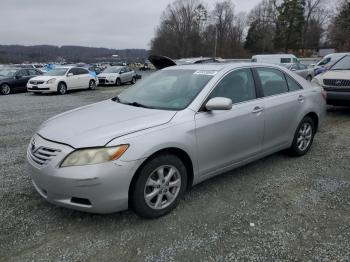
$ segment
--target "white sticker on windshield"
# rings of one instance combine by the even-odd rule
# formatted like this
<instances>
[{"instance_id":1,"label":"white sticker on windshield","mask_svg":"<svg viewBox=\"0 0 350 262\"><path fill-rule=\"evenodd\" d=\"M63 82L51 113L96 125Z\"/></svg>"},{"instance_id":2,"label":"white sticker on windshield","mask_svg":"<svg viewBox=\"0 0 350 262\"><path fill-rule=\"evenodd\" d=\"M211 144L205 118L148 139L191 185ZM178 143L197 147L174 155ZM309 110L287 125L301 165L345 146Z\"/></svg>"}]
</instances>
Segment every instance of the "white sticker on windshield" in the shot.
<instances>
[{"instance_id":1,"label":"white sticker on windshield","mask_svg":"<svg viewBox=\"0 0 350 262\"><path fill-rule=\"evenodd\" d=\"M217 71L202 70L194 72L194 75L204 75L213 76L217 74L218 73Z\"/></svg>"}]
</instances>

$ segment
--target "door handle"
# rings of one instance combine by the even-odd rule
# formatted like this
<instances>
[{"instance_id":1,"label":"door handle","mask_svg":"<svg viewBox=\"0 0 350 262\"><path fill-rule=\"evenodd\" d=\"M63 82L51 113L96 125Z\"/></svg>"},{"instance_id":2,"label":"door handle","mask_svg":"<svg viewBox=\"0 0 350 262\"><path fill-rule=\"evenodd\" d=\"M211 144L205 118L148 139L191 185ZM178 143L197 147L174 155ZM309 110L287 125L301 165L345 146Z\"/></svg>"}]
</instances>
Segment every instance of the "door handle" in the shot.
<instances>
[{"instance_id":1,"label":"door handle","mask_svg":"<svg viewBox=\"0 0 350 262\"><path fill-rule=\"evenodd\" d=\"M257 106L253 109L252 113L256 114L261 113L264 109L264 108Z\"/></svg>"},{"instance_id":2,"label":"door handle","mask_svg":"<svg viewBox=\"0 0 350 262\"><path fill-rule=\"evenodd\" d=\"M303 95L299 95L298 100L300 102L304 102L305 98Z\"/></svg>"}]
</instances>

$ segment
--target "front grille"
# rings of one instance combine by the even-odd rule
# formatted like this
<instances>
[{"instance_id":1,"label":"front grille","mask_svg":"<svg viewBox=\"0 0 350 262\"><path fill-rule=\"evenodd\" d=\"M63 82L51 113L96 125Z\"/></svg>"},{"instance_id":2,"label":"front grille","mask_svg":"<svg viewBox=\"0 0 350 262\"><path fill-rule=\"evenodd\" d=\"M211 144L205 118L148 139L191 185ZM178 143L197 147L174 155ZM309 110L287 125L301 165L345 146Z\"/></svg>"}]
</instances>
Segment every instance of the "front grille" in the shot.
<instances>
[{"instance_id":1,"label":"front grille","mask_svg":"<svg viewBox=\"0 0 350 262\"><path fill-rule=\"evenodd\" d=\"M323 80L324 84L324 85L328 86L339 87L350 87L350 80L336 79L325 79Z\"/></svg>"},{"instance_id":2,"label":"front grille","mask_svg":"<svg viewBox=\"0 0 350 262\"><path fill-rule=\"evenodd\" d=\"M53 157L57 155L57 153L61 151L62 150L54 149L50 148L41 146L36 147L34 143L32 142L30 146L29 153L31 160L40 166L43 166L50 162L50 161Z\"/></svg>"},{"instance_id":3,"label":"front grille","mask_svg":"<svg viewBox=\"0 0 350 262\"><path fill-rule=\"evenodd\" d=\"M102 84L106 82L106 79L104 78L98 78L99 83Z\"/></svg>"},{"instance_id":4,"label":"front grille","mask_svg":"<svg viewBox=\"0 0 350 262\"><path fill-rule=\"evenodd\" d=\"M38 81L33 80L29 81L30 84L37 85L42 84L45 82L43 81Z\"/></svg>"}]
</instances>

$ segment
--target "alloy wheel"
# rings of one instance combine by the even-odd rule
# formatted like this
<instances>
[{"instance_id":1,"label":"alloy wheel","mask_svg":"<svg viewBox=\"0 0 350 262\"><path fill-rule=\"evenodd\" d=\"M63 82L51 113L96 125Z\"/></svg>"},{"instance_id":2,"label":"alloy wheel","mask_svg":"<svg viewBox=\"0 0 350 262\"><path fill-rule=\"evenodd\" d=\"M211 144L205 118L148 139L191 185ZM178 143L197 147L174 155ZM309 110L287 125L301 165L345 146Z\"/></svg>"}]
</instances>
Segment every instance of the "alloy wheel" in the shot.
<instances>
[{"instance_id":1,"label":"alloy wheel","mask_svg":"<svg viewBox=\"0 0 350 262\"><path fill-rule=\"evenodd\" d=\"M311 142L313 133L313 129L311 124L307 122L306 122L302 124L299 130L297 138L297 146L300 151L305 151L309 146Z\"/></svg>"},{"instance_id":2,"label":"alloy wheel","mask_svg":"<svg viewBox=\"0 0 350 262\"><path fill-rule=\"evenodd\" d=\"M167 207L173 203L176 199L180 191L181 187L181 176L177 168L171 165L166 165L158 167L155 171L152 172L147 180L144 191L144 199L146 203L150 208L159 210Z\"/></svg>"}]
</instances>

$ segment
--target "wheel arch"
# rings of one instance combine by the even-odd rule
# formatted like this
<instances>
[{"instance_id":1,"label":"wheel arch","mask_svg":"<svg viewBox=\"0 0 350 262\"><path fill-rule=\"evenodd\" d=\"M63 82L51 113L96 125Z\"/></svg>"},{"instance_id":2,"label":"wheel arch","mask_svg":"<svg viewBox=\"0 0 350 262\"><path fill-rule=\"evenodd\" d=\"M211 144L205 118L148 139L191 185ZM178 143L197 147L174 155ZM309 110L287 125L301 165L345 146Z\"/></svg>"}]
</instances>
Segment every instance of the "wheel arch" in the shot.
<instances>
[{"instance_id":1,"label":"wheel arch","mask_svg":"<svg viewBox=\"0 0 350 262\"><path fill-rule=\"evenodd\" d=\"M313 121L315 125L315 134L318 130L319 124L319 116L314 112L310 112L303 117L310 117Z\"/></svg>"},{"instance_id":2,"label":"wheel arch","mask_svg":"<svg viewBox=\"0 0 350 262\"><path fill-rule=\"evenodd\" d=\"M158 155L165 154L171 154L177 156L184 164L186 168L188 177L187 186L187 190L190 189L193 183L194 177L193 161L192 160L187 152L177 147L169 147L158 150L146 158L138 168L134 174L130 184L128 192L129 205L130 207L131 201L131 194L135 185L135 182L138 176L138 173L141 168L151 159L157 157Z\"/></svg>"}]
</instances>

